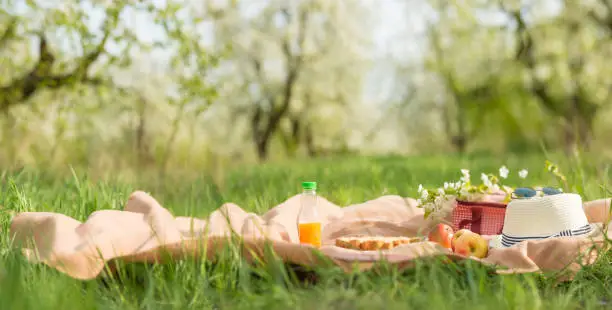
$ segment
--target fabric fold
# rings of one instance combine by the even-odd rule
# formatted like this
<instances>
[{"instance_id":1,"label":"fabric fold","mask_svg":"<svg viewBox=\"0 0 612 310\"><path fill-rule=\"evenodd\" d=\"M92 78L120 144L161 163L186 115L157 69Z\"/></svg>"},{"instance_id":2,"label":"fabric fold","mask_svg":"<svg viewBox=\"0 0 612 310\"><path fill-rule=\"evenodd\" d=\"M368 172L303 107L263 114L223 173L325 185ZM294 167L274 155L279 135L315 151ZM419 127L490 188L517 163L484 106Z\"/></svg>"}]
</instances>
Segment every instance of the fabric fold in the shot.
<instances>
[{"instance_id":1,"label":"fabric fold","mask_svg":"<svg viewBox=\"0 0 612 310\"><path fill-rule=\"evenodd\" d=\"M324 264L321 256L346 271L371 268L374 263L383 259L404 268L410 268L415 259L438 256L455 260L471 259L484 264L498 266L498 273L553 271L566 268L575 271L583 264L592 264L603 248L605 236L611 235L607 227L589 238L564 237L522 242L511 247L491 250L488 257L480 260L457 255L431 242L425 242L403 245L385 252L365 252L339 248L334 245L336 238L353 235L416 236L425 234L437 221L423 218L423 209L417 208L415 199L396 196L384 196L355 205L340 207L322 197L318 198L318 211L322 218L322 236L323 246L319 249L300 244L297 232L297 218L300 208L300 195L293 196L261 215L247 212L234 203L224 204L204 219L180 216L176 217L163 207L150 195L139 190L130 195L123 210L104 210L93 212L84 223L59 213L39 212L18 213L12 220L9 234L31 263L43 263L74 278L85 280L101 277L107 264L115 261L136 262L163 262L166 258L179 259L193 257L213 259L223 246L239 245L246 259L253 262L263 259L265 246L271 246L275 254L286 262L311 266ZM598 200L583 204L590 222L600 221L600 225L610 221L609 200ZM240 243L233 243L239 237Z\"/></svg>"}]
</instances>

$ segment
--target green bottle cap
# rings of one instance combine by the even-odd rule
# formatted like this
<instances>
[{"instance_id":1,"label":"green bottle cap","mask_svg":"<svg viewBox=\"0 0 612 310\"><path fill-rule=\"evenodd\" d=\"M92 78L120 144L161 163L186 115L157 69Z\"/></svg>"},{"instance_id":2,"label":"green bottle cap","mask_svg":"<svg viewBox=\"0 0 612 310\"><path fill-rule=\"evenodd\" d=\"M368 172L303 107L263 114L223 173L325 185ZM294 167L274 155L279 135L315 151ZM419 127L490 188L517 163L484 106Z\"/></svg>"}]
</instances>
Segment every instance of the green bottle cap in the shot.
<instances>
[{"instance_id":1,"label":"green bottle cap","mask_svg":"<svg viewBox=\"0 0 612 310\"><path fill-rule=\"evenodd\" d=\"M302 188L305 190L316 190L317 186L317 183L315 182L303 182L302 184Z\"/></svg>"}]
</instances>

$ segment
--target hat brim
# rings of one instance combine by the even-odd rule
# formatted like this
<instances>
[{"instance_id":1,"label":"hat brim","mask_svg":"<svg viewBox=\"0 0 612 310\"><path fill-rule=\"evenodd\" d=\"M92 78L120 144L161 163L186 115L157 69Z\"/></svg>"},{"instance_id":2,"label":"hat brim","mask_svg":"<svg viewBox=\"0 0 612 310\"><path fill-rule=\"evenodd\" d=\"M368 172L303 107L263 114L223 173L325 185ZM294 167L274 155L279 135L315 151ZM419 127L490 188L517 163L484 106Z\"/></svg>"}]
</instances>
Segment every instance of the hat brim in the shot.
<instances>
[{"instance_id":1,"label":"hat brim","mask_svg":"<svg viewBox=\"0 0 612 310\"><path fill-rule=\"evenodd\" d=\"M602 234L603 230L602 224L598 223L591 223L579 228L563 231L547 236L527 236L521 237L511 236L504 234L496 235L490 240L490 248L507 248L515 246L526 241L538 241L553 238L585 238L597 236Z\"/></svg>"}]
</instances>

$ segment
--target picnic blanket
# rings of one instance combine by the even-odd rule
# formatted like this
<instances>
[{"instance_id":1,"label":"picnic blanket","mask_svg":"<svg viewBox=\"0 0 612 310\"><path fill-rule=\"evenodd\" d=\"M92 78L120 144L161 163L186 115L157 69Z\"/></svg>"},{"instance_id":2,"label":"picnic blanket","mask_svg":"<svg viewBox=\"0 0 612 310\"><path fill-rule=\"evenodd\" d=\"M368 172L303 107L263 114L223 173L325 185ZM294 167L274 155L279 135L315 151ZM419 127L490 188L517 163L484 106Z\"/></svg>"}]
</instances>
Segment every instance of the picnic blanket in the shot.
<instances>
[{"instance_id":1,"label":"picnic blanket","mask_svg":"<svg viewBox=\"0 0 612 310\"><path fill-rule=\"evenodd\" d=\"M408 236L422 235L438 222L423 217L423 210L417 207L414 199L397 196L384 196L359 204L340 207L319 196L318 210L322 220L322 247L318 249L300 244L296 224L300 206L300 194L292 197L261 215L247 212L231 202L225 204L204 219L176 216L162 206L150 195L140 190L131 194L123 210L105 210L93 212L84 223L62 214L45 212L26 212L15 215L11 222L10 233L15 243L31 263L43 263L74 278L83 280L94 279L104 274L105 267L116 261L159 263L172 259L181 259L189 257L215 259L215 253L222 247L237 239L246 259L250 261L263 259L265 247L269 246L278 257L289 263L310 266L331 262L348 271L354 268L367 269L383 259L402 268L408 268L419 258L439 256L455 259L471 259L482 263L496 266L499 273L550 271L565 269L575 271L583 264L591 264L601 251L606 235L612 236L608 229L589 239L568 237L524 242L511 248L491 249L487 258L479 259L460 256L432 242L423 242L403 245L387 251L367 252L335 247L335 238L352 235ZM583 204L588 218L593 223L610 223L609 200L600 199Z\"/></svg>"}]
</instances>

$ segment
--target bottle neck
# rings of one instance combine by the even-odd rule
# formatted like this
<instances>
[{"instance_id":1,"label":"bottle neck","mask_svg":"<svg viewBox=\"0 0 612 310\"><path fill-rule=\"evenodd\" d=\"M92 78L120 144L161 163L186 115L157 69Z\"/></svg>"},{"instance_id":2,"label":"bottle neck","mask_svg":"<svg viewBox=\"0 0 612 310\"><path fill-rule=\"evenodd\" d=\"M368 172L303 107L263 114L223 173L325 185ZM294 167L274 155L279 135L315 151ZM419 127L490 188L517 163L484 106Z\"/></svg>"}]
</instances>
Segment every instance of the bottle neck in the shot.
<instances>
[{"instance_id":1,"label":"bottle neck","mask_svg":"<svg viewBox=\"0 0 612 310\"><path fill-rule=\"evenodd\" d=\"M303 191L303 195L307 195L314 196L316 195L316 190L312 189L304 189Z\"/></svg>"}]
</instances>

